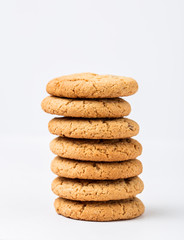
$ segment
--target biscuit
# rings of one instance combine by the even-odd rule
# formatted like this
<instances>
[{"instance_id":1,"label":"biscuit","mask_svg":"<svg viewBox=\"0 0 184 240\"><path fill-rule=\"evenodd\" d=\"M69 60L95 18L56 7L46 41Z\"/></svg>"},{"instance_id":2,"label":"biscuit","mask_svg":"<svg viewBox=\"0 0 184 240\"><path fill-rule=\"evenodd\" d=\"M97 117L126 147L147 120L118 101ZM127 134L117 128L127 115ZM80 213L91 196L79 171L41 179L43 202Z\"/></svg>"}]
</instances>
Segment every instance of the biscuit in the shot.
<instances>
[{"instance_id":1,"label":"biscuit","mask_svg":"<svg viewBox=\"0 0 184 240\"><path fill-rule=\"evenodd\" d=\"M77 74L73 74L60 77L54 79L50 81L47 85L46 89L48 93L54 96L72 98L111 98L127 96L131 95L137 92L138 88L138 84L134 79L127 77L118 76L112 75L100 75L92 73L81 73Z\"/></svg>"},{"instance_id":2,"label":"biscuit","mask_svg":"<svg viewBox=\"0 0 184 240\"><path fill-rule=\"evenodd\" d=\"M61 137L57 137L51 141L50 146L51 151L55 154L61 157L66 158L81 160L92 161L122 161L132 159L134 159L139 156L142 152L142 147L140 143L134 139L130 138L125 139L105 140L76 139L70 138Z\"/></svg>"},{"instance_id":3,"label":"biscuit","mask_svg":"<svg viewBox=\"0 0 184 240\"><path fill-rule=\"evenodd\" d=\"M52 190L57 196L68 199L72 200L83 201L101 201L118 200L130 198L135 196L143 191L144 187L142 180L138 177L129 178L125 179L111 180L89 180L75 179L71 179L58 177L53 180L52 185Z\"/></svg>"},{"instance_id":4,"label":"biscuit","mask_svg":"<svg viewBox=\"0 0 184 240\"><path fill-rule=\"evenodd\" d=\"M73 201L65 199L59 198L56 199L54 203L55 208L57 213L67 217L80 220L93 221L106 221L125 220L132 219L137 217L143 214L145 209L144 205L141 200L135 197L135 198L123 200L114 201L102 202L89 202Z\"/></svg>"},{"instance_id":5,"label":"biscuit","mask_svg":"<svg viewBox=\"0 0 184 240\"><path fill-rule=\"evenodd\" d=\"M132 120L127 118L111 119L83 119L67 118L63 117L61 118L55 118L53 119L49 122L48 126L50 133L64 137L74 138L91 139L116 139L127 138L132 137L138 134L139 130L139 126L136 122Z\"/></svg>"},{"instance_id":6,"label":"biscuit","mask_svg":"<svg viewBox=\"0 0 184 240\"><path fill-rule=\"evenodd\" d=\"M142 173L142 168L143 170L142 164L139 160L135 159L133 160L129 160L121 162L97 162L81 161L70 159L62 158L58 156L53 159L53 160L51 164L51 168L52 172L59 176L67 178L89 179L96 180L111 180L127 178L133 177L138 175Z\"/></svg>"},{"instance_id":7,"label":"biscuit","mask_svg":"<svg viewBox=\"0 0 184 240\"><path fill-rule=\"evenodd\" d=\"M130 104L126 101L120 98L108 99L86 99L88 100L82 99L74 99L60 98L51 96L48 96L42 101L41 105L43 110L47 113L69 117L94 118L116 118L123 117L129 115L131 108Z\"/></svg>"}]
</instances>

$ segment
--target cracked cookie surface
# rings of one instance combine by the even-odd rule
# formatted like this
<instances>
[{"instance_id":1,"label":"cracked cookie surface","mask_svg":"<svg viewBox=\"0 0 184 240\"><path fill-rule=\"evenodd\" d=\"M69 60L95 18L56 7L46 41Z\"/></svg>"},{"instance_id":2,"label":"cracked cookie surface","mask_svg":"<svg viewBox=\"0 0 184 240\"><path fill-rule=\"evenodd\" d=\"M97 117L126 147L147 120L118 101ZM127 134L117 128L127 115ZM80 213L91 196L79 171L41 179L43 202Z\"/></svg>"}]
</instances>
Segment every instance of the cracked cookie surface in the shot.
<instances>
[{"instance_id":1,"label":"cracked cookie surface","mask_svg":"<svg viewBox=\"0 0 184 240\"><path fill-rule=\"evenodd\" d=\"M79 139L68 138L62 137L57 137L51 141L50 146L51 151L55 154L61 157L80 160L93 161L105 161L109 162L114 161L122 161L137 158L142 152L142 147L140 143L136 140L131 138L124 139L102 140Z\"/></svg>"},{"instance_id":2,"label":"cracked cookie surface","mask_svg":"<svg viewBox=\"0 0 184 240\"><path fill-rule=\"evenodd\" d=\"M136 93L138 89L138 85L136 81L132 78L120 76L110 75L100 75L92 73L77 73L79 74L64 75L66 76L59 77L52 80L48 83L46 89L48 93L54 96L72 98L110 98L128 96Z\"/></svg>"},{"instance_id":3,"label":"cracked cookie surface","mask_svg":"<svg viewBox=\"0 0 184 240\"><path fill-rule=\"evenodd\" d=\"M129 115L131 108L130 104L126 101L120 98L106 99L71 99L48 96L42 101L41 106L43 110L47 113L69 117L93 118L118 118L123 117Z\"/></svg>"},{"instance_id":4,"label":"cracked cookie surface","mask_svg":"<svg viewBox=\"0 0 184 240\"><path fill-rule=\"evenodd\" d=\"M50 133L61 136L72 138L93 139L116 139L127 138L132 137L138 134L139 130L139 126L136 122L132 120L127 118L111 119L80 119L61 117L63 118L56 118L52 119L49 123L48 126Z\"/></svg>"},{"instance_id":5,"label":"cracked cookie surface","mask_svg":"<svg viewBox=\"0 0 184 240\"><path fill-rule=\"evenodd\" d=\"M77 160L62 158L58 156L53 159L53 160L51 164L51 168L52 172L59 176L67 178L87 179L100 180L111 180L127 178L133 177L138 175L141 174L142 170L142 163L138 160L137 159L124 161L122 162L94 162Z\"/></svg>"},{"instance_id":6,"label":"cracked cookie surface","mask_svg":"<svg viewBox=\"0 0 184 240\"><path fill-rule=\"evenodd\" d=\"M57 213L67 217L80 220L95 221L110 221L121 220L132 219L137 217L143 214L145 209L144 205L141 200L135 197L135 198L123 200L114 201L102 202L85 202L66 200L68 199L57 198L54 203L55 208Z\"/></svg>"},{"instance_id":7,"label":"cracked cookie surface","mask_svg":"<svg viewBox=\"0 0 184 240\"><path fill-rule=\"evenodd\" d=\"M68 199L72 200L85 201L100 201L119 200L124 199L131 198L135 196L143 191L144 185L142 181L139 177L134 177L125 179L111 180L89 180L75 179L71 179L58 177L53 180L52 185L52 190L57 196Z\"/></svg>"}]
</instances>

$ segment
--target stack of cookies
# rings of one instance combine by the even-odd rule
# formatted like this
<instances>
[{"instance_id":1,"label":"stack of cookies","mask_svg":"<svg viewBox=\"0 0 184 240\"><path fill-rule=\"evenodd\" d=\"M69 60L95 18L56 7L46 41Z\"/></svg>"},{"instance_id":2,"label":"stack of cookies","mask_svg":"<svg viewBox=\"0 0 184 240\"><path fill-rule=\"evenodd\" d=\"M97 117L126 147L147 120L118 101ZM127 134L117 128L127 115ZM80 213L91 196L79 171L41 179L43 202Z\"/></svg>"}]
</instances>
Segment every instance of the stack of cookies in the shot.
<instances>
[{"instance_id":1,"label":"stack of cookies","mask_svg":"<svg viewBox=\"0 0 184 240\"><path fill-rule=\"evenodd\" d=\"M132 95L137 91L138 87L137 82L132 78L109 75L101 75L89 73L83 73L64 76L51 80L47 85L47 91L51 96L46 97L42 102L42 109L48 113L63 116L52 119L49 123L49 131L53 134L58 136L50 144L50 148L53 153L57 155L51 163L51 170L58 176L52 183L52 190L58 197L54 203L57 213L70 218L93 221L108 221L124 219L131 219L140 216L144 211L144 205L135 195L141 193L144 187L143 182L138 176L142 171L142 165L140 161L136 159L142 153L142 147L140 143L132 137L138 134L139 130L138 124L134 121L124 117L130 114L131 108L129 103L119 97Z\"/></svg>"}]
</instances>

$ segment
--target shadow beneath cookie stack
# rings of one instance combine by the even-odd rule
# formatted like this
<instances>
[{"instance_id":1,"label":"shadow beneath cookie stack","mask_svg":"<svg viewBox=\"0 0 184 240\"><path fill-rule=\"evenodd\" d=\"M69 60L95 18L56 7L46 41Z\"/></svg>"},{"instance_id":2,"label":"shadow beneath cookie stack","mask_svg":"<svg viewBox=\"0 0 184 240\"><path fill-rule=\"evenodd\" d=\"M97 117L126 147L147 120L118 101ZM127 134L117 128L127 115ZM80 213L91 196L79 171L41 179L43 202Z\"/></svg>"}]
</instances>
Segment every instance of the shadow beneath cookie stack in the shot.
<instances>
[{"instance_id":1,"label":"shadow beneath cookie stack","mask_svg":"<svg viewBox=\"0 0 184 240\"><path fill-rule=\"evenodd\" d=\"M47 92L52 95L47 97L42 101L42 109L48 113L63 116L52 119L48 125L50 133L58 136L50 144L50 148L53 153L57 155L53 160L51 164L51 170L58 176L52 183L52 190L59 198L56 199L54 205L57 213L74 219L93 221L108 221L132 219L143 214L144 210L144 204L135 196L143 191L144 186L142 181L138 176L142 171L142 163L137 158L142 152L142 146L138 141L132 138L139 133L139 125L134 121L124 117L129 115L131 108L130 104L120 97L132 95L137 91L138 87L137 82L132 78L109 75L100 75L89 73L83 73L81 74L74 74L61 77L51 80L47 85Z\"/></svg>"}]
</instances>

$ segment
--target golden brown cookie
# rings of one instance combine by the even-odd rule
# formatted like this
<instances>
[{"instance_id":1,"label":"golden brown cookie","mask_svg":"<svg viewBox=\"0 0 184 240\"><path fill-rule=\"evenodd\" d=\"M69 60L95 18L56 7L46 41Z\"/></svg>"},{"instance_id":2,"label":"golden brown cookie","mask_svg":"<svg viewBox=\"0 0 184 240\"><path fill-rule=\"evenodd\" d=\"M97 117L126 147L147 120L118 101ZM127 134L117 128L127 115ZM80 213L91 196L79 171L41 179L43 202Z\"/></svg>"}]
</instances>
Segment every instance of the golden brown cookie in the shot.
<instances>
[{"instance_id":1,"label":"golden brown cookie","mask_svg":"<svg viewBox=\"0 0 184 240\"><path fill-rule=\"evenodd\" d=\"M51 164L51 168L52 172L59 176L67 178L89 179L96 180L111 180L127 178L133 177L138 175L142 173L142 163L138 160L137 159L124 161L122 162L94 162L77 160L62 158L58 156L53 159L53 160Z\"/></svg>"},{"instance_id":2,"label":"golden brown cookie","mask_svg":"<svg viewBox=\"0 0 184 240\"><path fill-rule=\"evenodd\" d=\"M93 118L116 118L123 117L129 115L131 108L130 104L126 101L120 98L108 99L74 99L60 98L51 96L47 96L42 102L41 105L43 110L48 113L58 115L69 117Z\"/></svg>"},{"instance_id":3,"label":"golden brown cookie","mask_svg":"<svg viewBox=\"0 0 184 240\"><path fill-rule=\"evenodd\" d=\"M73 74L60 77L54 79L50 81L47 85L46 89L48 93L54 96L64 97L71 98L110 98L128 96L133 94L137 92L138 88L138 84L134 79L127 77L111 75L100 75L92 73L81 73L77 74Z\"/></svg>"},{"instance_id":4,"label":"golden brown cookie","mask_svg":"<svg viewBox=\"0 0 184 240\"><path fill-rule=\"evenodd\" d=\"M73 179L58 177L52 182L52 191L60 197L72 200L83 201L101 201L118 200L130 198L135 196L143 191L144 187L142 180L138 177L134 177L125 179L111 180L91 180Z\"/></svg>"},{"instance_id":5,"label":"golden brown cookie","mask_svg":"<svg viewBox=\"0 0 184 240\"><path fill-rule=\"evenodd\" d=\"M92 161L105 161L109 162L114 161L122 161L132 159L134 159L139 156L142 152L142 147L140 143L134 139L130 138L126 139L104 140L77 139L61 137L57 137L51 141L50 146L51 151L55 154L61 157L66 158L81 160Z\"/></svg>"},{"instance_id":6,"label":"golden brown cookie","mask_svg":"<svg viewBox=\"0 0 184 240\"><path fill-rule=\"evenodd\" d=\"M63 215L63 216L75 219L91 221L108 221L123 220L132 219L137 217L143 214L145 209L144 205L141 200L135 197L135 198L123 200L114 201L100 202L89 202L73 201L65 199L59 198L56 199L54 203L55 208L57 213Z\"/></svg>"},{"instance_id":7,"label":"golden brown cookie","mask_svg":"<svg viewBox=\"0 0 184 240\"><path fill-rule=\"evenodd\" d=\"M138 134L139 130L139 126L136 122L132 120L127 118L109 119L83 119L67 118L63 117L61 118L55 118L53 119L49 122L48 126L50 133L64 137L74 138L91 139L116 139L127 138L132 137Z\"/></svg>"}]
</instances>

